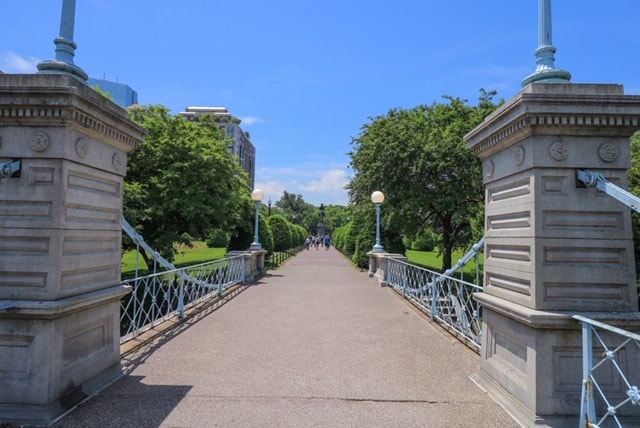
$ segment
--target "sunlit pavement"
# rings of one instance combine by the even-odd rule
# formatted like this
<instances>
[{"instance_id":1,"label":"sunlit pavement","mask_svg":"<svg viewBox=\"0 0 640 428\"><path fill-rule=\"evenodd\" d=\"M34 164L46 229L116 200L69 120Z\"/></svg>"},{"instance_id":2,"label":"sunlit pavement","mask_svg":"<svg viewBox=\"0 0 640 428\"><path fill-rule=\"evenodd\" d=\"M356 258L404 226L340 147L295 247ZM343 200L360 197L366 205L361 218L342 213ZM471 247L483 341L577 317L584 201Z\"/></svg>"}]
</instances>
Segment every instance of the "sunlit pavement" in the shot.
<instances>
[{"instance_id":1,"label":"sunlit pavement","mask_svg":"<svg viewBox=\"0 0 640 428\"><path fill-rule=\"evenodd\" d=\"M355 268L332 247L329 251L311 249L300 254L226 302L183 324L154 342L141 347L123 359L126 375L57 422L56 427L303 427L518 427L512 418L468 378L479 369L479 356L432 323L389 288L382 287L364 271Z\"/></svg>"}]
</instances>

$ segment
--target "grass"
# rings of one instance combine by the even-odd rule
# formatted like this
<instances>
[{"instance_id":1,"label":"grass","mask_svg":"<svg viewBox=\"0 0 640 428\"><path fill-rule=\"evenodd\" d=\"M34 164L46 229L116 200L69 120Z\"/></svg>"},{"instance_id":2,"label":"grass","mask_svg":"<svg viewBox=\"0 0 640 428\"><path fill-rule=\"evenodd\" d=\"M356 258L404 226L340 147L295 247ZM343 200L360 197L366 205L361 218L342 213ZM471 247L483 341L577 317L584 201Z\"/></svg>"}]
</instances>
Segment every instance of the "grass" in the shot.
<instances>
[{"instance_id":1,"label":"grass","mask_svg":"<svg viewBox=\"0 0 640 428\"><path fill-rule=\"evenodd\" d=\"M204 242L196 242L193 248L185 247L180 247L178 252L175 256L173 263L178 268L220 259L224 258L226 252L226 248L208 248ZM122 271L121 278L131 278L135 275L136 263L136 250L131 250L124 253L122 257L122 263L121 267ZM148 273L143 259L139 255L139 268L138 275L144 275Z\"/></svg>"},{"instance_id":2,"label":"grass","mask_svg":"<svg viewBox=\"0 0 640 428\"><path fill-rule=\"evenodd\" d=\"M406 250L406 255L410 263L415 264L430 270L438 272L442 272L442 255L435 251L428 252L426 251ZM466 264L464 271L466 274L475 274L476 266L475 259ZM465 253L456 250L452 255L452 263L455 264ZM483 255L481 255L480 264L482 270L484 260Z\"/></svg>"}]
</instances>

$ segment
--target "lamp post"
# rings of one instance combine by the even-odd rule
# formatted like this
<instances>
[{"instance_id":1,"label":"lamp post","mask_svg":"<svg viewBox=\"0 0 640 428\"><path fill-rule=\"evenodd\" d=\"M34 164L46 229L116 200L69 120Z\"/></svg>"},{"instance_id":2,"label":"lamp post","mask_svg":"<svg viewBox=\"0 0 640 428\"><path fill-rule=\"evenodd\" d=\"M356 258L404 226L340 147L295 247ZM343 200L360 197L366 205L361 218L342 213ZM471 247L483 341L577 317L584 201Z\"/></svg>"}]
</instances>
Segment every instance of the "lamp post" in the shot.
<instances>
[{"instance_id":1,"label":"lamp post","mask_svg":"<svg viewBox=\"0 0 640 428\"><path fill-rule=\"evenodd\" d=\"M372 249L372 252L384 252L384 249L381 243L380 234L380 207L384 200L384 194L379 191L374 191L371 196L371 201L375 204L376 208L376 242Z\"/></svg>"},{"instance_id":2,"label":"lamp post","mask_svg":"<svg viewBox=\"0 0 640 428\"><path fill-rule=\"evenodd\" d=\"M250 244L250 249L254 250L258 250L263 249L259 241L259 210L261 202L264 196L264 192L259 189L255 189L251 194L251 199L255 202L256 208L255 217L254 238L254 242Z\"/></svg>"},{"instance_id":3,"label":"lamp post","mask_svg":"<svg viewBox=\"0 0 640 428\"><path fill-rule=\"evenodd\" d=\"M81 81L86 83L88 76L86 72L73 63L73 59L77 45L73 40L75 18L76 0L63 0L59 34L59 37L53 40L56 46L55 53L56 51L55 59L41 62L36 66L40 73L53 74L68 74Z\"/></svg>"},{"instance_id":4,"label":"lamp post","mask_svg":"<svg viewBox=\"0 0 640 428\"><path fill-rule=\"evenodd\" d=\"M268 204L268 217L270 217L271 213L271 206L272 200L271 202L271 198L269 195Z\"/></svg>"}]
</instances>

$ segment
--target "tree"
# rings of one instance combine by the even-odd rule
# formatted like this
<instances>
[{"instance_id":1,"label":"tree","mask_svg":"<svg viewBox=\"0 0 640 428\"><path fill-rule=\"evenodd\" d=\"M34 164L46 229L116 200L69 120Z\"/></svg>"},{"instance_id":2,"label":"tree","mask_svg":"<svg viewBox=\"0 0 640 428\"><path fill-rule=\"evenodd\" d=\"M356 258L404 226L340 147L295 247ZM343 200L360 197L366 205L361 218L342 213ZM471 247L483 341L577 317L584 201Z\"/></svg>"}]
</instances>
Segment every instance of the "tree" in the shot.
<instances>
[{"instance_id":1,"label":"tree","mask_svg":"<svg viewBox=\"0 0 640 428\"><path fill-rule=\"evenodd\" d=\"M275 206L286 219L294 224L302 225L307 230L315 229L316 224L318 220L317 215L317 209L311 204L304 201L302 195L290 193L285 190L282 196L275 204Z\"/></svg>"},{"instance_id":2,"label":"tree","mask_svg":"<svg viewBox=\"0 0 640 428\"><path fill-rule=\"evenodd\" d=\"M631 147L631 167L627 173L629 181L629 191L637 196L640 195L640 132L636 132L630 139ZM632 219L632 226L634 243L636 272L640 274L640 214L633 210L631 211ZM638 283L638 298L640 303L640 283Z\"/></svg>"},{"instance_id":3,"label":"tree","mask_svg":"<svg viewBox=\"0 0 640 428\"><path fill-rule=\"evenodd\" d=\"M234 230L243 220L243 212L250 200L248 178L240 166L237 157L228 150L225 132L216 125L192 123L179 116L172 116L166 107L154 105L130 109L130 117L148 131L148 138L129 157L124 196L124 214L152 247L166 258L172 261L175 251L174 244L178 242L190 244L190 238L206 239L214 234L216 230Z\"/></svg>"},{"instance_id":4,"label":"tree","mask_svg":"<svg viewBox=\"0 0 640 428\"><path fill-rule=\"evenodd\" d=\"M472 234L470 219L476 218L483 205L483 188L481 172L481 163L464 144L463 136L481 122L497 106L491 101L496 92L481 91L480 101L476 107L466 105L466 101L448 96L443 97L447 103L434 103L429 106L421 105L409 110L401 109L390 110L386 116L379 116L362 126L360 134L352 140L351 167L355 173L348 187L351 203L357 206L369 206L368 211L373 211L370 195L375 189L385 193L385 201L382 207L382 225L386 236L382 245L389 251L404 251L401 236L416 236L426 227L438 235L437 245L443 256L443 269L450 268L453 249L463 248L471 244ZM375 232L367 230L370 235Z\"/></svg>"}]
</instances>

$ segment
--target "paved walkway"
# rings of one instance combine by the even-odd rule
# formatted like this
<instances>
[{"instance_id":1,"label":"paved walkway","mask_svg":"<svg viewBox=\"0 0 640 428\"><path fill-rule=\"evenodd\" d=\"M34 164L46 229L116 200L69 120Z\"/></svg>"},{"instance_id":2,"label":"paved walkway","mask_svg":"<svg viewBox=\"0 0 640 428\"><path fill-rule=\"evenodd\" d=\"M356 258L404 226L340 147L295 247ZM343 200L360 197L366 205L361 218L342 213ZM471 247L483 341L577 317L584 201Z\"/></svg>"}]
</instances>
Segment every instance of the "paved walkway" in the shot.
<instances>
[{"instance_id":1,"label":"paved walkway","mask_svg":"<svg viewBox=\"0 0 640 428\"><path fill-rule=\"evenodd\" d=\"M519 426L468 377L479 369L479 357L447 333L442 331L388 288L381 288L374 279L352 267L345 258L333 249L304 251L256 284L231 297L225 304L212 308L124 358L126 375L56 423L55 427L464 427L515 427Z\"/></svg>"}]
</instances>

